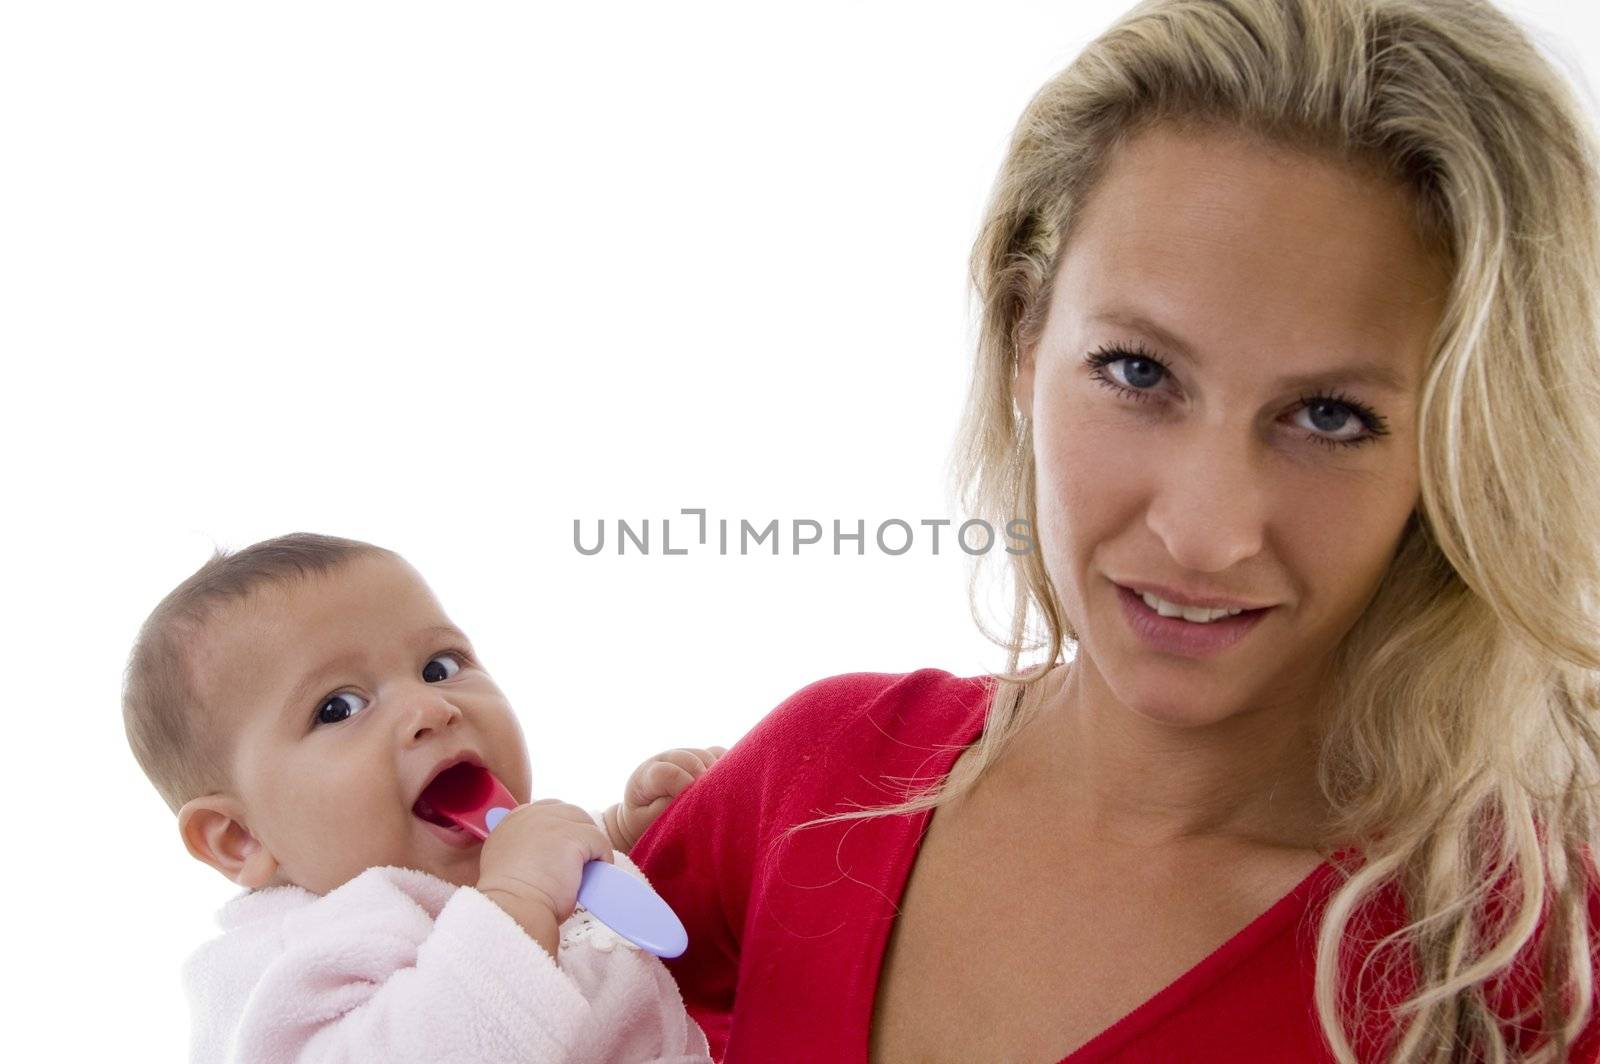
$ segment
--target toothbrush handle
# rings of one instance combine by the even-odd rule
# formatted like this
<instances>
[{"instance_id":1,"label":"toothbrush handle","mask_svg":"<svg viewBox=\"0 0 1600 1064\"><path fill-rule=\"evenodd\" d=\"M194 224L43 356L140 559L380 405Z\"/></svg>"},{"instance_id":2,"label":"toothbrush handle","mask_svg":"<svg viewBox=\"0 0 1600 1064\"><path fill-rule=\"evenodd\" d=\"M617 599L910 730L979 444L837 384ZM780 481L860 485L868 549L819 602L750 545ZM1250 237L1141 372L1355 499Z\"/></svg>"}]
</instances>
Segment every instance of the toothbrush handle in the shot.
<instances>
[{"instance_id":1,"label":"toothbrush handle","mask_svg":"<svg viewBox=\"0 0 1600 1064\"><path fill-rule=\"evenodd\" d=\"M671 909L648 885L604 860L590 860L585 864L576 900L597 919L623 938L659 957L680 956L688 944L685 929ZM491 832L511 811L502 807L493 807L484 815L484 825Z\"/></svg>"}]
</instances>

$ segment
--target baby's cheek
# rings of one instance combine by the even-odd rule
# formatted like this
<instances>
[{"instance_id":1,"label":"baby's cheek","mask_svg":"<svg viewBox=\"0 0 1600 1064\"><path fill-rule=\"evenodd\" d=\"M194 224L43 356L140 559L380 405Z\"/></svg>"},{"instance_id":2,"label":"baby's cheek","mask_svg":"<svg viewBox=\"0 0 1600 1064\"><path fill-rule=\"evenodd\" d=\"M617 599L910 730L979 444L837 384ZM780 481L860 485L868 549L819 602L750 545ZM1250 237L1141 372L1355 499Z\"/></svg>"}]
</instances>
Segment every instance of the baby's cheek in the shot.
<instances>
[{"instance_id":1,"label":"baby's cheek","mask_svg":"<svg viewBox=\"0 0 1600 1064\"><path fill-rule=\"evenodd\" d=\"M336 813L325 819L333 821L318 832L313 854L317 875L337 885L354 878L369 868L386 866L415 867L415 840L409 824L396 818L363 817L355 812L344 814Z\"/></svg>"}]
</instances>

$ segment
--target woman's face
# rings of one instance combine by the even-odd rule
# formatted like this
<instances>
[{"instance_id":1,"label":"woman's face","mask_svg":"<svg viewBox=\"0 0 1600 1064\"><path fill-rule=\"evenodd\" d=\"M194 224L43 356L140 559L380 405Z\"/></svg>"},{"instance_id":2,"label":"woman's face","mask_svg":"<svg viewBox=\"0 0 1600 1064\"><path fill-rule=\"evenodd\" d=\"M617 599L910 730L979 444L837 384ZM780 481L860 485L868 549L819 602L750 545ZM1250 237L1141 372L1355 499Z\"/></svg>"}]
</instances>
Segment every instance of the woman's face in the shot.
<instances>
[{"instance_id":1,"label":"woman's face","mask_svg":"<svg viewBox=\"0 0 1600 1064\"><path fill-rule=\"evenodd\" d=\"M1370 601L1418 501L1415 405L1448 280L1415 238L1404 192L1337 165L1267 149L1224 133L1184 133L1158 126L1127 145L1110 162L1057 272L1044 332L1020 360L1015 398L1033 422L1039 549L1059 601L1079 635L1079 656L1122 703L1151 719L1199 725L1270 704L1294 704L1315 688L1319 670ZM1153 585L1271 607L1237 643L1207 655L1162 649L1136 634L1117 585Z\"/></svg>"}]
</instances>

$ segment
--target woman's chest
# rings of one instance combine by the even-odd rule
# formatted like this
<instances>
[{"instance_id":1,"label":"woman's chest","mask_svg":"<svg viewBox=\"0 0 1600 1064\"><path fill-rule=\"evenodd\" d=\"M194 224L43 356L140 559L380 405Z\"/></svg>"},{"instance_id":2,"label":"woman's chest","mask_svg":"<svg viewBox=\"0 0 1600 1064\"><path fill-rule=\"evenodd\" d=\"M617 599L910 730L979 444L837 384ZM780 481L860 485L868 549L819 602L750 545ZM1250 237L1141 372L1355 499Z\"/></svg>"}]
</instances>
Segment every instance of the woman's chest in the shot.
<instances>
[{"instance_id":1,"label":"woman's chest","mask_svg":"<svg viewBox=\"0 0 1600 1064\"><path fill-rule=\"evenodd\" d=\"M872 1017L872 1061L1058 1061L1086 1044L1194 969L1293 888L1319 861L1307 854L1243 876L1205 861L1185 871L1161 862L1072 858L1037 845L990 845L947 824L943 833L931 829L913 869L884 955Z\"/></svg>"}]
</instances>

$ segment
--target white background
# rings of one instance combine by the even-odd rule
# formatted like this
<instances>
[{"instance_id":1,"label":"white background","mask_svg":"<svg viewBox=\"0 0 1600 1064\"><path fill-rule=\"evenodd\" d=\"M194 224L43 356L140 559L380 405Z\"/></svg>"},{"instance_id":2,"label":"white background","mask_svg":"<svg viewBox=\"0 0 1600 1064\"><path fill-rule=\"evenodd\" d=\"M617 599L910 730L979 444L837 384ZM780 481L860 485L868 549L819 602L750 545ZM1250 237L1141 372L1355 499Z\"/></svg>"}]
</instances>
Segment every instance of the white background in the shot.
<instances>
[{"instance_id":1,"label":"white background","mask_svg":"<svg viewBox=\"0 0 1600 1064\"><path fill-rule=\"evenodd\" d=\"M519 710L540 795L606 805L641 756L670 745L731 744L780 699L812 680L847 671L939 667L967 676L1003 664L967 613L967 556L921 538L906 556L833 554L831 542L790 555L787 523L955 517L944 479L974 332L965 279L967 253L1011 127L1032 93L1128 5L1117 3L671 5L84 3L8 4L0 20L0 354L5 364L6 608L10 729L5 779L12 832L4 877L11 971L6 1044L39 1059L182 1060L188 1031L177 968L237 887L184 853L169 813L131 759L119 715L120 673L137 626L157 600L211 554L298 529L362 538L396 549L420 569ZM784 528L783 555L628 555L579 556L572 521L660 520L685 507ZM1600 26L1575 3L1506 4L1584 88L1600 53Z\"/></svg>"}]
</instances>

